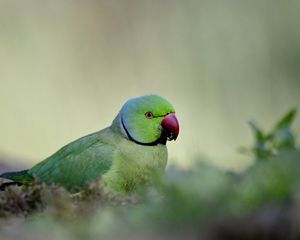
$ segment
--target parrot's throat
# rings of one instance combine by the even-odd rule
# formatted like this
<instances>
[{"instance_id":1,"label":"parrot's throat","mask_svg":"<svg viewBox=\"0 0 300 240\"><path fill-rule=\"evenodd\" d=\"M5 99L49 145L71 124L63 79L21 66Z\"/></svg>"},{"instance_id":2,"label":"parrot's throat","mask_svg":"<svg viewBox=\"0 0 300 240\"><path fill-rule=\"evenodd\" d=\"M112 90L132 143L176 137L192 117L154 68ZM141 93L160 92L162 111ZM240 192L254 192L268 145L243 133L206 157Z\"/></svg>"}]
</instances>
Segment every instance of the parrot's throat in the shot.
<instances>
[{"instance_id":1,"label":"parrot's throat","mask_svg":"<svg viewBox=\"0 0 300 240\"><path fill-rule=\"evenodd\" d=\"M121 115L121 121L122 127L125 131L129 139L130 140L140 145L149 146L154 146L160 144L166 145L167 139L164 134L160 135L162 136L156 140L156 141L148 143L141 142L136 140L131 136L124 123L123 118Z\"/></svg>"}]
</instances>

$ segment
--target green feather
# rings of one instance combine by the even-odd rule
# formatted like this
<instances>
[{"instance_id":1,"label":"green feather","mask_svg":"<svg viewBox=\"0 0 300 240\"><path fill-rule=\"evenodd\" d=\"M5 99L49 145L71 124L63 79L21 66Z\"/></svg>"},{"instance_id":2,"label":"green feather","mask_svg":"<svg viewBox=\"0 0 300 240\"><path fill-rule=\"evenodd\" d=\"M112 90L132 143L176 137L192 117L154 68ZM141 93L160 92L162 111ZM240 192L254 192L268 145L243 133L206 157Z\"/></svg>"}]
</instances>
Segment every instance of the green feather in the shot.
<instances>
[{"instance_id":1,"label":"green feather","mask_svg":"<svg viewBox=\"0 0 300 240\"><path fill-rule=\"evenodd\" d=\"M26 183L32 182L34 179L29 173L28 175L28 170L21 170L23 171L13 172L9 172L1 174L0 177L3 178L9 179L15 181L15 182Z\"/></svg>"},{"instance_id":2,"label":"green feather","mask_svg":"<svg viewBox=\"0 0 300 240\"><path fill-rule=\"evenodd\" d=\"M112 134L109 128L81 138L67 145L51 156L33 167L28 171L32 176L36 176L41 181L49 184L54 183L60 184L69 189L80 189L86 186L91 181L99 177L109 170L113 160L113 154L115 150L114 146L108 143L111 137L110 134Z\"/></svg>"}]
</instances>

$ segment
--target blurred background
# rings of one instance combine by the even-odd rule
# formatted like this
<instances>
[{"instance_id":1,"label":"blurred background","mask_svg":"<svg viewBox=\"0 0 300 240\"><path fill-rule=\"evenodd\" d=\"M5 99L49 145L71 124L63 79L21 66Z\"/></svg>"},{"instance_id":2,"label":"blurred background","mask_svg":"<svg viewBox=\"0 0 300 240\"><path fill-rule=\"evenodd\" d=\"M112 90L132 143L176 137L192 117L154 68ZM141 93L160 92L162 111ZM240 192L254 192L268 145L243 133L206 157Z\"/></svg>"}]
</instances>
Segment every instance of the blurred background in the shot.
<instances>
[{"instance_id":1,"label":"blurred background","mask_svg":"<svg viewBox=\"0 0 300 240\"><path fill-rule=\"evenodd\" d=\"M247 122L254 119L263 124L262 128L269 129L276 120L293 107L300 107L300 1L258 0L246 1L224 0L150 0L114 0L62 1L54 0L36 1L0 0L0 162L13 166L29 166L45 158L69 142L110 125L124 102L129 98L151 93L160 94L172 102L176 109L181 126L179 140L169 143L170 163L187 166L197 157L201 156L220 166L238 169L248 165L250 160L237 152L238 147L252 144L252 137ZM299 134L300 124L298 117L294 128Z\"/></svg>"}]
</instances>

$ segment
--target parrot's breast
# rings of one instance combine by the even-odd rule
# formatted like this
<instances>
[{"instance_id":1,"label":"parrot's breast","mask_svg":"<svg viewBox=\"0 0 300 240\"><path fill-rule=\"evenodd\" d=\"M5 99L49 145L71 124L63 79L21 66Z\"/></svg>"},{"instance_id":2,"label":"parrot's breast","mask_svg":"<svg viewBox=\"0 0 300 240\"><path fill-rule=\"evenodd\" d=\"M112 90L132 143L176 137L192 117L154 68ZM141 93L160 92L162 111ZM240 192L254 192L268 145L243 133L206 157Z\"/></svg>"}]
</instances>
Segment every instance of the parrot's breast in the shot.
<instances>
[{"instance_id":1,"label":"parrot's breast","mask_svg":"<svg viewBox=\"0 0 300 240\"><path fill-rule=\"evenodd\" d=\"M126 139L124 139L120 144L119 142L116 152L115 158L113 164L111 168L107 173L103 175L103 179L105 183L108 187L118 191L127 193L134 190L142 185L151 183L155 178L159 174L163 173L166 166L167 162L168 155L166 146L161 144L154 146L145 146L137 144Z\"/></svg>"}]
</instances>

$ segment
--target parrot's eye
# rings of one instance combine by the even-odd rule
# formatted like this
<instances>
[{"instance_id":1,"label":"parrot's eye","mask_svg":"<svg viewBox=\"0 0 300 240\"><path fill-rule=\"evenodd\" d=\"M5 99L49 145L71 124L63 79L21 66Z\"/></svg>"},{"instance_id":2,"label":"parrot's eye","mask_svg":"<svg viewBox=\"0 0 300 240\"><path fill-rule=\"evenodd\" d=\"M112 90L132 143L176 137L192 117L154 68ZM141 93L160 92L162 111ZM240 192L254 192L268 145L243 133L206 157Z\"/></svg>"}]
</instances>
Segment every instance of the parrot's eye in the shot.
<instances>
[{"instance_id":1,"label":"parrot's eye","mask_svg":"<svg viewBox=\"0 0 300 240\"><path fill-rule=\"evenodd\" d=\"M151 119L153 118L153 113L151 112L146 112L145 114L146 118Z\"/></svg>"}]
</instances>

